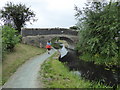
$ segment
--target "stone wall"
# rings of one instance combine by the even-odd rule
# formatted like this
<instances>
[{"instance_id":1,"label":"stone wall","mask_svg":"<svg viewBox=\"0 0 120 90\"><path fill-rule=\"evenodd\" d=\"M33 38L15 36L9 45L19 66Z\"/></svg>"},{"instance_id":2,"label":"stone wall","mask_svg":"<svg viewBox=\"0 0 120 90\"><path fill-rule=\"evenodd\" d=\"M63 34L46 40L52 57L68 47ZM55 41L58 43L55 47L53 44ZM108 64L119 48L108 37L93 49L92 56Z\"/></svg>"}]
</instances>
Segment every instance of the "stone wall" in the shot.
<instances>
[{"instance_id":1,"label":"stone wall","mask_svg":"<svg viewBox=\"0 0 120 90\"><path fill-rule=\"evenodd\" d=\"M61 34L70 35L77 35L78 33L78 32L73 30L62 28L23 28L21 31L22 37L29 36L43 35L57 34Z\"/></svg>"},{"instance_id":2,"label":"stone wall","mask_svg":"<svg viewBox=\"0 0 120 90\"><path fill-rule=\"evenodd\" d=\"M35 46L45 48L45 46L48 40L52 40L52 39L57 37L61 39L62 40L66 40L69 44L74 46L78 41L78 37L76 36L74 36L70 35L72 36L68 35L38 35L36 36L27 36L22 38L22 43Z\"/></svg>"},{"instance_id":3,"label":"stone wall","mask_svg":"<svg viewBox=\"0 0 120 90\"><path fill-rule=\"evenodd\" d=\"M70 45L71 43L71 45L76 43L77 41L78 43L78 38L77 36L78 32L73 30L62 28L24 28L21 30L22 40L23 43L35 46L44 48L46 44L46 43L48 40L52 40L53 38L58 37L62 40L62 39L67 41Z\"/></svg>"}]
</instances>

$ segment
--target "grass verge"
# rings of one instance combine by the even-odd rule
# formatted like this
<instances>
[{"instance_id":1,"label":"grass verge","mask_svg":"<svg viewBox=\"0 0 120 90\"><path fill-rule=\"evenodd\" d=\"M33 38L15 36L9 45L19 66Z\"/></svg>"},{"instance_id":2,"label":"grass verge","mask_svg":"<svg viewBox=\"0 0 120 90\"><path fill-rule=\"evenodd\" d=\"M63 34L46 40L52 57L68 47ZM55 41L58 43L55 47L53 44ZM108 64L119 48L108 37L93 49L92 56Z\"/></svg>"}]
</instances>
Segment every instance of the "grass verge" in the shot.
<instances>
[{"instance_id":1,"label":"grass verge","mask_svg":"<svg viewBox=\"0 0 120 90\"><path fill-rule=\"evenodd\" d=\"M91 82L87 80L85 80L79 76L75 74L74 75L72 71L71 73L68 68L55 57L58 57L58 55L56 52L55 54L51 56L48 60L45 61L41 67L41 71L40 72L42 79L45 88L110 88L112 87L105 86L99 83Z\"/></svg>"},{"instance_id":2,"label":"grass verge","mask_svg":"<svg viewBox=\"0 0 120 90\"><path fill-rule=\"evenodd\" d=\"M3 75L2 80L2 84L4 84L9 78L17 69L20 65L21 65L26 61L35 56L41 54L45 52L45 49L41 49L36 47L23 44L17 44L13 52L10 52L6 54L4 60L3 58L2 67L2 77Z\"/></svg>"}]
</instances>

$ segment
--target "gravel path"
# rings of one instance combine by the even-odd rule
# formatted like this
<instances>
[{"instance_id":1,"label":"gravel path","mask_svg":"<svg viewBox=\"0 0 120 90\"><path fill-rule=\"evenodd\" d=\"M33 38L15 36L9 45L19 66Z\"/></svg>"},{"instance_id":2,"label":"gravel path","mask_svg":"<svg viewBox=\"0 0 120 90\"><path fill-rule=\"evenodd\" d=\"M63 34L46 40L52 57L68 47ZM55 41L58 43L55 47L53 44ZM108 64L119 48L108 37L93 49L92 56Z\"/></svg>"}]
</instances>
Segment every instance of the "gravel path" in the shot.
<instances>
[{"instance_id":1,"label":"gravel path","mask_svg":"<svg viewBox=\"0 0 120 90\"><path fill-rule=\"evenodd\" d=\"M45 53L39 56L37 56L29 60L19 68L18 69L10 78L3 86L3 88L43 88L42 85L42 84L38 78L40 78L40 76L39 72L41 64L49 57L54 54L55 50L51 50L51 54Z\"/></svg>"}]
</instances>

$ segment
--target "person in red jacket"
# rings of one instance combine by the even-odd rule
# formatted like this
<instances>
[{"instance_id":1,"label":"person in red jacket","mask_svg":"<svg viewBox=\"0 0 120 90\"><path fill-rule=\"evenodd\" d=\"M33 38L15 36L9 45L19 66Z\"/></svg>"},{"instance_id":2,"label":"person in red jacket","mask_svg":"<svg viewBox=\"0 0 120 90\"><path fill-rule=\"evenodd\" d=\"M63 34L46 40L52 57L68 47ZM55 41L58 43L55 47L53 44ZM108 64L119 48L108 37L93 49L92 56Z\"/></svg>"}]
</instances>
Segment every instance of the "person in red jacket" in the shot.
<instances>
[{"instance_id":1,"label":"person in red jacket","mask_svg":"<svg viewBox=\"0 0 120 90\"><path fill-rule=\"evenodd\" d=\"M48 52L49 55L50 53L51 47L51 43L52 42L48 41L46 47L46 48Z\"/></svg>"}]
</instances>

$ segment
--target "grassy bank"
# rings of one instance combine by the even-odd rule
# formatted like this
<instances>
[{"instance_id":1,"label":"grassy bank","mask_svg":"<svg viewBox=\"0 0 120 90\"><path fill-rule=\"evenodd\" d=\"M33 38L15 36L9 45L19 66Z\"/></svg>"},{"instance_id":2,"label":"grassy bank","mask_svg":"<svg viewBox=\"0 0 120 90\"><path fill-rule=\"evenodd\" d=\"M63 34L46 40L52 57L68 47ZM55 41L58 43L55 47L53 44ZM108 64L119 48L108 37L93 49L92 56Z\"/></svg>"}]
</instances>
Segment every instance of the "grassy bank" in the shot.
<instances>
[{"instance_id":1,"label":"grassy bank","mask_svg":"<svg viewBox=\"0 0 120 90\"><path fill-rule=\"evenodd\" d=\"M93 56L92 54L88 53L84 53L84 54L79 56L79 58L85 61L94 61L95 64L99 64L107 66L113 66L111 65L119 66L120 62L119 58L120 56L116 58L109 58L111 57L106 58L102 56L99 56L99 54L97 54Z\"/></svg>"},{"instance_id":2,"label":"grassy bank","mask_svg":"<svg viewBox=\"0 0 120 90\"><path fill-rule=\"evenodd\" d=\"M58 55L57 53L55 54L48 59L50 60L46 60L42 66L41 70L40 72L43 79L42 78L44 85L44 87L49 88L111 88L106 86L105 86L98 83L92 82L85 80L72 72L69 71L69 70L64 64L57 60Z\"/></svg>"},{"instance_id":3,"label":"grassy bank","mask_svg":"<svg viewBox=\"0 0 120 90\"><path fill-rule=\"evenodd\" d=\"M0 88L2 85L2 62L0 60Z\"/></svg>"},{"instance_id":4,"label":"grassy bank","mask_svg":"<svg viewBox=\"0 0 120 90\"><path fill-rule=\"evenodd\" d=\"M3 64L2 64L3 66L2 70L3 70L2 84L4 84L9 78L16 70L16 69L26 61L35 56L41 54L45 52L45 49L42 49L35 47L23 44L17 44L13 52L10 52L6 54L4 59L3 60Z\"/></svg>"}]
</instances>

